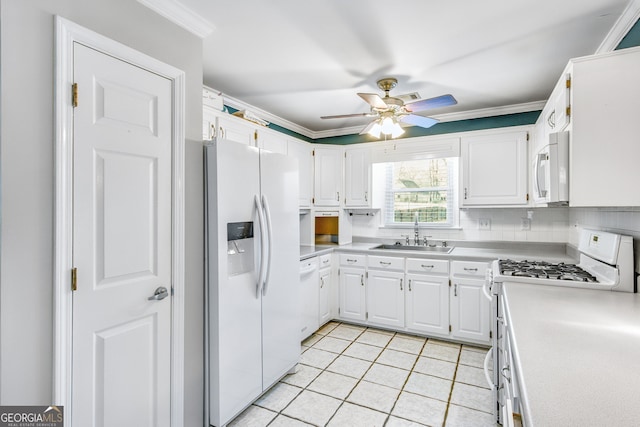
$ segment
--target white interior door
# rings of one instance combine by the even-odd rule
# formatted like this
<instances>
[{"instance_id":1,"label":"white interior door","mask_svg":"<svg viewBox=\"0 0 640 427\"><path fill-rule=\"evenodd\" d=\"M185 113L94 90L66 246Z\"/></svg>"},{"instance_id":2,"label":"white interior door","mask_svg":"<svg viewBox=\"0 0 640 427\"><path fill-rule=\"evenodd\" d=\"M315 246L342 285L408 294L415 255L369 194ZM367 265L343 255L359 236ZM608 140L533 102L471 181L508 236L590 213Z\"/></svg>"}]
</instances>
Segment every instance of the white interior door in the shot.
<instances>
[{"instance_id":1,"label":"white interior door","mask_svg":"<svg viewBox=\"0 0 640 427\"><path fill-rule=\"evenodd\" d=\"M172 84L170 80L76 43L74 47L74 79L78 86L78 104L74 111L73 200L73 261L77 271L77 289L73 294L72 420L74 426L170 426L171 264L171 211ZM148 299L160 287L167 288L169 298Z\"/></svg>"}]
</instances>

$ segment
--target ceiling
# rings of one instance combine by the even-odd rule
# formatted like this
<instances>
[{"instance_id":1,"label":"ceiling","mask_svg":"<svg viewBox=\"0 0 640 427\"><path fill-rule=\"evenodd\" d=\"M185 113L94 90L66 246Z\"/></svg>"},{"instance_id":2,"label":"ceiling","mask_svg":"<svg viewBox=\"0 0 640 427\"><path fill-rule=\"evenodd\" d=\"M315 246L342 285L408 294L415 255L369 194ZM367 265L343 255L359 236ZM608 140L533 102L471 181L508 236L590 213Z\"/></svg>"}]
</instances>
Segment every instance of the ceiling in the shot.
<instances>
[{"instance_id":1,"label":"ceiling","mask_svg":"<svg viewBox=\"0 0 640 427\"><path fill-rule=\"evenodd\" d=\"M230 97L279 117L308 135L322 136L356 133L369 122L368 118L322 120L319 116L368 112L370 107L355 93L372 92L382 94L375 82L382 77L393 76L399 81L391 96L418 91L422 99L450 93L458 100L457 105L424 112L419 114L445 117L449 114L516 105L522 110L539 109L540 104L527 104L547 99L569 58L594 54L625 9L630 0L484 0L433 1L419 0L382 1L378 0L246 0L242 1L180 0L181 4L216 27L204 40L204 84Z\"/></svg>"}]
</instances>

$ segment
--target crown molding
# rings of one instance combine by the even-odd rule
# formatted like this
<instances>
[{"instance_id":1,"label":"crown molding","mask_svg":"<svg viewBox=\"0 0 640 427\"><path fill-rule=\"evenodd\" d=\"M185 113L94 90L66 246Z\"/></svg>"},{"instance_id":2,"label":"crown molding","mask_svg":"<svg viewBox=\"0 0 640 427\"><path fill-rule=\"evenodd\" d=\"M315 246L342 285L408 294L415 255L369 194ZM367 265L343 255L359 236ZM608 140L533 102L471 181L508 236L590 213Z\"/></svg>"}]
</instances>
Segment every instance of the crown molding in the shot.
<instances>
[{"instance_id":1,"label":"crown molding","mask_svg":"<svg viewBox=\"0 0 640 427\"><path fill-rule=\"evenodd\" d=\"M215 30L215 26L211 23L203 18L192 10L175 0L137 0L138 2L162 16L192 33L202 39L206 38Z\"/></svg>"},{"instance_id":2,"label":"crown molding","mask_svg":"<svg viewBox=\"0 0 640 427\"><path fill-rule=\"evenodd\" d=\"M640 17L640 0L634 0L628 4L626 8L611 29L596 51L595 54L605 53L613 51L620 43L629 31L636 23Z\"/></svg>"},{"instance_id":3,"label":"crown molding","mask_svg":"<svg viewBox=\"0 0 640 427\"><path fill-rule=\"evenodd\" d=\"M238 110L248 110L254 113L262 119L309 138L315 139L314 132L306 128L261 109L235 98L220 92L208 86L204 86L204 88L221 94L224 100L224 104Z\"/></svg>"}]
</instances>

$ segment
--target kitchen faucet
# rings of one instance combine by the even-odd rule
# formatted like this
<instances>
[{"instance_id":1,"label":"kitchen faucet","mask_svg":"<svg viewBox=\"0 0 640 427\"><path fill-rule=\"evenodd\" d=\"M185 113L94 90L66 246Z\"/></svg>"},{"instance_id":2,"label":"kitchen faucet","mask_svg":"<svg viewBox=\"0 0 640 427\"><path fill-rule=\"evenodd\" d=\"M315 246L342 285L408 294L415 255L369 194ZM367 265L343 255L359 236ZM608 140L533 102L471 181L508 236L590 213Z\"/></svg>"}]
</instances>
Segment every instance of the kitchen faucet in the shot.
<instances>
[{"instance_id":1,"label":"kitchen faucet","mask_svg":"<svg viewBox=\"0 0 640 427\"><path fill-rule=\"evenodd\" d=\"M417 211L415 215L414 232L414 245L417 246L420 244L419 228L418 217L418 213Z\"/></svg>"}]
</instances>

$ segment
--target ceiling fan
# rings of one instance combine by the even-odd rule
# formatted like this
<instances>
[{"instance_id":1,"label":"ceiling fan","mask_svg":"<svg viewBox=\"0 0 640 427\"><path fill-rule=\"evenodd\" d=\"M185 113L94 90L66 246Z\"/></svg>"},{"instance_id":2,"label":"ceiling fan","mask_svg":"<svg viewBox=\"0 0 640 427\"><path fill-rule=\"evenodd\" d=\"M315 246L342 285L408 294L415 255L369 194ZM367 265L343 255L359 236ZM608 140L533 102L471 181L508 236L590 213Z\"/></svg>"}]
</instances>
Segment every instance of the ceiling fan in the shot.
<instances>
[{"instance_id":1,"label":"ceiling fan","mask_svg":"<svg viewBox=\"0 0 640 427\"><path fill-rule=\"evenodd\" d=\"M361 113L341 115L324 116L320 118L325 119L360 117L375 117L359 134L367 133L377 138L382 134L389 135L393 138L402 135L404 131L398 122L429 128L439 121L432 118L414 114L413 113L430 109L449 106L457 104L456 100L451 94L405 103L405 99L416 99L418 94L407 94L394 97L389 96L389 91L397 86L397 78L382 78L377 81L377 86L385 92L384 98L372 93L357 93L361 98L370 105L371 109L369 113Z\"/></svg>"}]
</instances>

